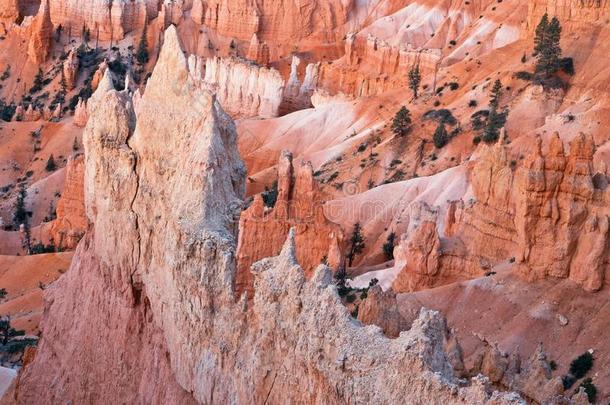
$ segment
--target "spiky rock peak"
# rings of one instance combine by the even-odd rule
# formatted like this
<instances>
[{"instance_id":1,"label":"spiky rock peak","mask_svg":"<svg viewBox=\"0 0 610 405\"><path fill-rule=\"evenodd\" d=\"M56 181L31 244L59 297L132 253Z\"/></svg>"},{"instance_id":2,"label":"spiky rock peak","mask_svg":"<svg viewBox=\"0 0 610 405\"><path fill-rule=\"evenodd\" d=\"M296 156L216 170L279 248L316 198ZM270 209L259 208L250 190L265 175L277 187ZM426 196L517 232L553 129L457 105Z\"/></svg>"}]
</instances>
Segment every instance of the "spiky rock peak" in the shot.
<instances>
[{"instance_id":1,"label":"spiky rock peak","mask_svg":"<svg viewBox=\"0 0 610 405\"><path fill-rule=\"evenodd\" d=\"M377 326L364 327L350 316L330 282L329 268L321 266L309 282L298 264L293 230L279 256L255 264L255 296L249 308L235 297L235 212L244 193L245 171L237 153L234 124L210 94L191 87L192 83L174 28L168 29L158 65L134 113L129 93L112 90L108 73L96 92L85 131L85 197L88 217L93 224L78 247L71 269L48 291L43 325L44 333L35 359L23 372L17 392L18 403L253 403L482 403L509 404L522 403L518 395L491 393L483 378L466 387L459 387L443 349L447 326L438 312L423 310L410 329L394 340L386 339Z\"/></svg>"}]
</instances>

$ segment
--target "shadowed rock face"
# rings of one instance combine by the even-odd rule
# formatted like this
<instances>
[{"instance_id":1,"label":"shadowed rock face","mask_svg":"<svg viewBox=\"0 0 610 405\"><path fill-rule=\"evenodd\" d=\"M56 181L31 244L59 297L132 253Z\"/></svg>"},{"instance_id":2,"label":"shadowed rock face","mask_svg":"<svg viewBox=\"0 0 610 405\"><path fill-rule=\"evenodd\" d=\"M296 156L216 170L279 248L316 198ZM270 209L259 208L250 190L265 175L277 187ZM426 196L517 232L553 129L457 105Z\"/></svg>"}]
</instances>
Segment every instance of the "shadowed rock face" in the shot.
<instances>
[{"instance_id":1,"label":"shadowed rock face","mask_svg":"<svg viewBox=\"0 0 610 405\"><path fill-rule=\"evenodd\" d=\"M278 257L263 260L254 266L254 304L247 309L245 299L235 303L236 243L235 215L244 192L245 171L236 149L234 124L208 92L195 91L173 26L168 30L160 59L135 112L129 94L113 90L109 75L105 76L89 104L90 116L85 132L85 197L87 216L93 225L79 245L71 268L48 292L43 326L45 331L35 358L22 373L16 395L18 403L351 403L523 403L517 395L491 392L482 378L475 379L469 386L459 387L443 348L447 333L446 323L437 312L422 310L410 329L393 341L384 337L377 326L364 327L350 316L336 294L329 269L322 265L308 282L297 262L293 231Z\"/></svg>"}]
</instances>

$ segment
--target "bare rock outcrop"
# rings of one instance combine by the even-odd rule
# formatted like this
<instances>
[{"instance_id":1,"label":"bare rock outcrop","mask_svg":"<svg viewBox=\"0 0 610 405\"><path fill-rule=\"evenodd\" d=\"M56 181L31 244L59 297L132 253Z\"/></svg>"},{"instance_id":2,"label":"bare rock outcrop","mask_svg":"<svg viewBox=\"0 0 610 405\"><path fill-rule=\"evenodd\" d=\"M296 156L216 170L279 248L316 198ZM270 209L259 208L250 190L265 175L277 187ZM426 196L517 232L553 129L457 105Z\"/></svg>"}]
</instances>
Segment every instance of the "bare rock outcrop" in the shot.
<instances>
[{"instance_id":1,"label":"bare rock outcrop","mask_svg":"<svg viewBox=\"0 0 610 405\"><path fill-rule=\"evenodd\" d=\"M269 47L266 42L260 42L256 34L254 34L251 39L248 51L247 58L263 66L267 66L270 61L270 52Z\"/></svg>"},{"instance_id":2,"label":"bare rock outcrop","mask_svg":"<svg viewBox=\"0 0 610 405\"><path fill-rule=\"evenodd\" d=\"M5 23L12 23L16 22L19 18L20 14L19 13L18 0L0 0L0 22Z\"/></svg>"},{"instance_id":3,"label":"bare rock outcrop","mask_svg":"<svg viewBox=\"0 0 610 405\"><path fill-rule=\"evenodd\" d=\"M256 263L253 305L249 308L243 299L237 302L234 289L236 244L235 210L244 191L245 171L237 152L235 126L210 93L193 91L186 60L180 48L174 27L169 27L158 63L135 112L128 94L111 89L107 74L90 104L91 115L85 131L85 196L87 216L93 225L79 245L71 269L47 291L42 337L35 359L23 370L17 389L17 403L297 403L464 403L523 404L518 394L492 392L486 379L476 378L467 386L459 386L443 349L447 327L438 312L422 310L409 331L390 341L376 326L364 327L351 318L339 299L328 268L322 265L309 282L296 260L295 234L291 232L279 256Z\"/></svg>"},{"instance_id":4,"label":"bare rock outcrop","mask_svg":"<svg viewBox=\"0 0 610 405\"><path fill-rule=\"evenodd\" d=\"M68 35L79 36L85 26L90 32L90 38L94 41L117 41L123 39L126 34L132 31L139 31L143 28L147 18L156 18L158 11L158 2L153 0L135 0L131 1L117 0L88 0L84 1L76 0L49 0L51 7L51 19L56 26L62 25Z\"/></svg>"},{"instance_id":5,"label":"bare rock outcrop","mask_svg":"<svg viewBox=\"0 0 610 405\"><path fill-rule=\"evenodd\" d=\"M76 50L72 49L69 53L66 59L63 64L63 79L67 89L70 90L74 89L78 77L79 69L79 61Z\"/></svg>"},{"instance_id":6,"label":"bare rock outcrop","mask_svg":"<svg viewBox=\"0 0 610 405\"><path fill-rule=\"evenodd\" d=\"M242 59L234 58L223 58L216 57L205 60L205 75L203 80L216 95L223 108L234 117L250 117L257 116L269 118L277 117L284 87L284 81L278 71L271 68L261 67Z\"/></svg>"},{"instance_id":7,"label":"bare rock outcrop","mask_svg":"<svg viewBox=\"0 0 610 405\"><path fill-rule=\"evenodd\" d=\"M34 65L38 65L46 61L49 56L52 45L53 29L53 24L51 21L51 16L49 6L49 0L42 0L37 14L32 21L28 29L30 35L27 52L28 56L28 61Z\"/></svg>"},{"instance_id":8,"label":"bare rock outcrop","mask_svg":"<svg viewBox=\"0 0 610 405\"><path fill-rule=\"evenodd\" d=\"M594 173L593 166L594 143L592 138L583 134L578 135L571 141L569 153L565 153L561 138L556 134L549 138L547 149L543 154L540 138L532 151L516 169L511 168L505 147L500 142L490 146L483 146L470 174L474 198L470 202L453 202L445 221L445 229L448 236L454 237L467 247L463 255L467 267L477 268L481 262L494 264L514 258L518 271L528 279L541 279L547 277L569 278L590 291L598 290L610 282L606 269L610 261L608 245L610 238L609 228L608 189L603 181L595 183L594 178L606 178L606 173Z\"/></svg>"},{"instance_id":9,"label":"bare rock outcrop","mask_svg":"<svg viewBox=\"0 0 610 405\"><path fill-rule=\"evenodd\" d=\"M73 124L78 127L85 127L88 119L88 114L86 101L79 99L74 112Z\"/></svg>"},{"instance_id":10,"label":"bare rock outcrop","mask_svg":"<svg viewBox=\"0 0 610 405\"><path fill-rule=\"evenodd\" d=\"M367 298L359 305L358 318L362 323L369 325L373 324L380 327L388 337L398 337L401 331L409 329L410 322L401 315L396 300L396 293L391 289L383 291L381 287L377 285L372 287L368 291Z\"/></svg>"},{"instance_id":11,"label":"bare rock outcrop","mask_svg":"<svg viewBox=\"0 0 610 405\"><path fill-rule=\"evenodd\" d=\"M435 277L438 273L440 268L440 258L441 252L440 239L436 227L436 223L431 221L424 221L416 228L415 232L411 233L408 238L403 237L398 247L395 248L395 265L401 267L401 270L393 284L393 288L398 292L412 291L432 285L431 279Z\"/></svg>"},{"instance_id":12,"label":"bare rock outcrop","mask_svg":"<svg viewBox=\"0 0 610 405\"><path fill-rule=\"evenodd\" d=\"M70 158L66 167L66 176L64 188L56 208L57 217L53 222L50 232L55 246L61 249L75 249L78 243L83 236L88 226L88 221L85 213L84 196L84 156L80 155L75 157Z\"/></svg>"},{"instance_id":13,"label":"bare rock outcrop","mask_svg":"<svg viewBox=\"0 0 610 405\"><path fill-rule=\"evenodd\" d=\"M280 157L278 165L277 198L272 207L267 207L260 193L256 195L250 207L243 211L240 218L237 260L238 269L236 282L238 294L245 290L252 296L253 276L250 270L251 265L261 259L278 255L291 228L295 228L295 238L298 246L297 259L307 277L311 277L315 268L326 259L326 263L335 269L341 262L338 246L342 243L343 236L340 227L332 223L324 216L322 195L314 178L310 163L294 163L290 152L284 151Z\"/></svg>"}]
</instances>

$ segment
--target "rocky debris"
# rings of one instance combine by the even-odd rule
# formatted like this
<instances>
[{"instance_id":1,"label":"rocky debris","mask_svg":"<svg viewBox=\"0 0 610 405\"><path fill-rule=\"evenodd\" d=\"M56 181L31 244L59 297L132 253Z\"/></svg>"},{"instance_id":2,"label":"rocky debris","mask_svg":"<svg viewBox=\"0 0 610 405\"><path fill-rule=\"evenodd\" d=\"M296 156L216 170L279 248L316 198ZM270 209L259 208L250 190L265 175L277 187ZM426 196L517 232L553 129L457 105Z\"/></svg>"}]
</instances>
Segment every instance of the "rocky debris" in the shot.
<instances>
[{"instance_id":1,"label":"rocky debris","mask_svg":"<svg viewBox=\"0 0 610 405\"><path fill-rule=\"evenodd\" d=\"M224 58L214 57L205 60L205 75L203 80L210 90L215 93L220 103L227 112L234 117L250 117L257 116L269 118L278 116L278 114L284 88L284 81L277 70L256 65L237 58ZM204 65L200 60L199 65Z\"/></svg>"},{"instance_id":2,"label":"rocky debris","mask_svg":"<svg viewBox=\"0 0 610 405\"><path fill-rule=\"evenodd\" d=\"M63 79L66 86L67 90L71 90L75 88L76 82L78 77L79 67L79 61L76 50L72 49L69 53L66 59L63 64Z\"/></svg>"},{"instance_id":3,"label":"rocky debris","mask_svg":"<svg viewBox=\"0 0 610 405\"><path fill-rule=\"evenodd\" d=\"M109 75L105 75L89 107L91 114L85 132L85 196L87 216L93 225L80 244L70 270L47 290L43 333L35 359L23 370L16 391L17 403L97 402L162 403L281 403L307 402L336 403L467 403L524 404L518 394L493 392L483 378L474 379L469 386L459 386L445 352L447 325L438 312L422 310L408 331L391 341L375 326L364 327L351 318L339 299L328 268L320 265L309 282L296 260L295 231L291 231L279 256L263 260L254 266L254 296L251 308L236 297L233 287L236 270L236 227L233 219L244 191L245 171L237 153L235 126L210 93L192 90L186 60L180 48L175 29L170 26L156 67L135 114L128 94L112 90Z\"/></svg>"},{"instance_id":4,"label":"rocky debris","mask_svg":"<svg viewBox=\"0 0 610 405\"><path fill-rule=\"evenodd\" d=\"M62 194L57 203L56 210L57 217L53 222L50 233L56 247L65 250L75 249L78 243L84 234L88 225L88 221L85 214L84 197L84 155L69 158L66 168L66 177Z\"/></svg>"},{"instance_id":5,"label":"rocky debris","mask_svg":"<svg viewBox=\"0 0 610 405\"><path fill-rule=\"evenodd\" d=\"M294 163L290 153L284 150L278 162L277 198L272 207L266 206L261 194L256 195L251 205L242 212L240 219L237 258L237 273L236 280L238 294L246 290L251 297L253 285L253 276L250 271L251 265L260 259L277 255L282 248L289 230L294 227L296 231L297 259L308 278L312 275L315 268L326 259L326 263L336 269L341 263L341 255L338 246L342 243L343 237L340 227L328 220L323 214L323 197L313 176L313 171L310 163Z\"/></svg>"},{"instance_id":6,"label":"rocky debris","mask_svg":"<svg viewBox=\"0 0 610 405\"><path fill-rule=\"evenodd\" d=\"M49 56L52 47L53 27L49 6L49 0L42 0L38 12L31 22L28 28L29 34L29 40L27 52L29 62L35 65L39 65L45 62Z\"/></svg>"}]
</instances>

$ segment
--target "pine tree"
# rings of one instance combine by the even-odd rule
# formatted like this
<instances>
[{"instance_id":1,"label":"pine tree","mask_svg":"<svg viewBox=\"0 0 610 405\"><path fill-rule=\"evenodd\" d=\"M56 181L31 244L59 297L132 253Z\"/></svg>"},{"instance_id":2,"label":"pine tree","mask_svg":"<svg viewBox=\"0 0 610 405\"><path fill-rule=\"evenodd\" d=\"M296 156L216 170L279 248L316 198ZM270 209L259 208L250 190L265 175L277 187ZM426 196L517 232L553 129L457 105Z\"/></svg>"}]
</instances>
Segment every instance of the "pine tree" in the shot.
<instances>
[{"instance_id":1,"label":"pine tree","mask_svg":"<svg viewBox=\"0 0 610 405\"><path fill-rule=\"evenodd\" d=\"M25 224L27 221L27 212L25 206L25 199L27 195L27 192L24 186L22 185L19 190L15 204L14 208L13 217L13 223L18 230L21 224Z\"/></svg>"},{"instance_id":2,"label":"pine tree","mask_svg":"<svg viewBox=\"0 0 610 405\"><path fill-rule=\"evenodd\" d=\"M408 74L409 84L410 89L413 91L413 96L416 100L418 96L418 91L421 81L421 76L419 67L419 63L415 63L412 67Z\"/></svg>"},{"instance_id":3,"label":"pine tree","mask_svg":"<svg viewBox=\"0 0 610 405\"><path fill-rule=\"evenodd\" d=\"M352 235L350 239L350 248L348 253L346 257L348 260L348 265L351 267L356 256L364 250L365 246L364 238L361 232L361 227L360 223L356 223L353 230Z\"/></svg>"},{"instance_id":4,"label":"pine tree","mask_svg":"<svg viewBox=\"0 0 610 405\"><path fill-rule=\"evenodd\" d=\"M490 107L497 109L499 105L500 99L502 96L502 84L500 80L496 80L490 94Z\"/></svg>"},{"instance_id":5,"label":"pine tree","mask_svg":"<svg viewBox=\"0 0 610 405\"><path fill-rule=\"evenodd\" d=\"M136 55L136 59L140 65L145 65L149 60L148 46L147 37L147 26L145 23L143 30L138 46Z\"/></svg>"},{"instance_id":6,"label":"pine tree","mask_svg":"<svg viewBox=\"0 0 610 405\"><path fill-rule=\"evenodd\" d=\"M77 152L79 150L79 146L77 138L75 136L73 143L72 148L74 152Z\"/></svg>"},{"instance_id":7,"label":"pine tree","mask_svg":"<svg viewBox=\"0 0 610 405\"><path fill-rule=\"evenodd\" d=\"M498 111L499 106L502 95L502 84L500 80L496 80L490 94L490 101L489 103L490 109L482 139L487 143L491 143L496 142L499 137L500 130L505 124L508 114L508 110L504 110L504 112L500 113Z\"/></svg>"},{"instance_id":8,"label":"pine tree","mask_svg":"<svg viewBox=\"0 0 610 405\"><path fill-rule=\"evenodd\" d=\"M51 154L48 159L46 164L45 169L46 171L51 172L56 170L56 163L55 165L53 154Z\"/></svg>"},{"instance_id":9,"label":"pine tree","mask_svg":"<svg viewBox=\"0 0 610 405\"><path fill-rule=\"evenodd\" d=\"M435 147L439 149L445 146L448 142L448 135L445 126L445 122L441 121L438 126L433 136L433 142L435 146Z\"/></svg>"},{"instance_id":10,"label":"pine tree","mask_svg":"<svg viewBox=\"0 0 610 405\"><path fill-rule=\"evenodd\" d=\"M411 126L412 120L410 114L410 112L404 105L396 114L393 120L391 128L393 133L399 136L403 136L409 133Z\"/></svg>"},{"instance_id":11,"label":"pine tree","mask_svg":"<svg viewBox=\"0 0 610 405\"><path fill-rule=\"evenodd\" d=\"M497 141L500 133L500 129L505 125L508 114L509 113L507 109L500 113L494 108L492 108L489 114L484 132L482 136L482 140L487 143L493 143Z\"/></svg>"},{"instance_id":12,"label":"pine tree","mask_svg":"<svg viewBox=\"0 0 610 405\"><path fill-rule=\"evenodd\" d=\"M548 27L549 22L547 12L542 17L540 21L535 30L534 47L534 54L536 55L540 53L545 41L545 37Z\"/></svg>"},{"instance_id":13,"label":"pine tree","mask_svg":"<svg viewBox=\"0 0 610 405\"><path fill-rule=\"evenodd\" d=\"M554 73L559 69L562 51L560 45L561 33L562 29L559 20L554 16L549 23L543 24L542 20L536 31L535 46L535 50L537 59L536 68L536 72L545 74L549 76Z\"/></svg>"}]
</instances>

